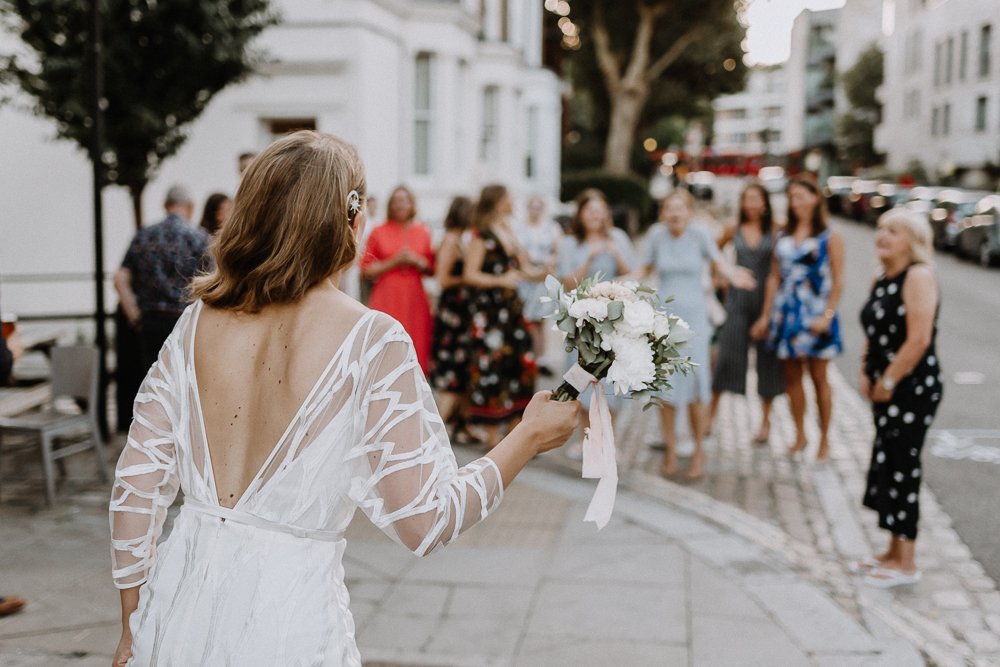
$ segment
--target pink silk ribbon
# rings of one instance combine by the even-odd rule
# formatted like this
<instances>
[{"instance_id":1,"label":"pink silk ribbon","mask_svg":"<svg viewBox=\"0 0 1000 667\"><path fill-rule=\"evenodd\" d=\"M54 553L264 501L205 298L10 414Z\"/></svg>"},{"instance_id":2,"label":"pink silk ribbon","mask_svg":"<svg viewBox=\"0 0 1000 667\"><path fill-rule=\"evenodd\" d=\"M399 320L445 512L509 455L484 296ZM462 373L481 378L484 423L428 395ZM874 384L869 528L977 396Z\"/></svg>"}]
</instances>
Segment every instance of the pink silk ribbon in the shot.
<instances>
[{"instance_id":1,"label":"pink silk ribbon","mask_svg":"<svg viewBox=\"0 0 1000 667\"><path fill-rule=\"evenodd\" d=\"M594 386L589 413L590 426L583 443L582 477L588 479L599 479L598 484L585 516L585 521L594 521L598 529L603 528L609 521L614 507L617 489L618 477L614 437L609 406L598 379L584 369L577 363L562 377L582 394L590 385Z\"/></svg>"}]
</instances>

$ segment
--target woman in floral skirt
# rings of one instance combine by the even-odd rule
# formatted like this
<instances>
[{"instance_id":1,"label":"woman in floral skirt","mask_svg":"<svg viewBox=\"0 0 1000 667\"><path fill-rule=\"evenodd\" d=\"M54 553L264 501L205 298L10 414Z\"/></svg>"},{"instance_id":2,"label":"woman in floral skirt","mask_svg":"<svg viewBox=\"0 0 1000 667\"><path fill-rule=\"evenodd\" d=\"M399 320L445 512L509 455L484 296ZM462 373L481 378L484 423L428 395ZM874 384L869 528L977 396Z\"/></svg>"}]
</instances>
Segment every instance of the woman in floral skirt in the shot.
<instances>
[{"instance_id":1,"label":"woman in floral skirt","mask_svg":"<svg viewBox=\"0 0 1000 667\"><path fill-rule=\"evenodd\" d=\"M520 282L526 278L540 280L544 276L532 272L531 264L518 244L508 218L513 210L506 186L494 184L483 188L473 214L476 236L469 245L463 275L465 283L474 289L471 301L471 338L472 362L470 370L471 389L468 412L470 421L484 425L486 444L490 448L498 442L499 427L519 419L534 391L537 367L532 350L532 343L517 290Z\"/></svg>"},{"instance_id":2,"label":"woman in floral skirt","mask_svg":"<svg viewBox=\"0 0 1000 667\"><path fill-rule=\"evenodd\" d=\"M431 385L438 391L438 407L443 420L452 427L451 440L453 444L474 444L478 442L466 428L465 404L470 386L471 346L472 342L470 305L471 291L463 279L464 263L473 203L468 197L458 196L453 199L444 222L445 236L438 249L435 276L441 289L433 327Z\"/></svg>"}]
</instances>

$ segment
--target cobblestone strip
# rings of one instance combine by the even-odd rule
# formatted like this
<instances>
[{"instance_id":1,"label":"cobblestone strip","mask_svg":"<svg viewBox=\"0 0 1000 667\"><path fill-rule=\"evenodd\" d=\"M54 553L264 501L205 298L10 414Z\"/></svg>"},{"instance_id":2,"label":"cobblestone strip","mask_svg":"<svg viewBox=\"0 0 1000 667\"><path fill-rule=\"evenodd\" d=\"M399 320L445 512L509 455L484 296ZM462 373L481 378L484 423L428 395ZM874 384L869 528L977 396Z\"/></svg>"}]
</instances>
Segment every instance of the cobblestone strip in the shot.
<instances>
[{"instance_id":1,"label":"cobblestone strip","mask_svg":"<svg viewBox=\"0 0 1000 667\"><path fill-rule=\"evenodd\" d=\"M751 443L759 422L758 397L723 396L713 435L706 444L706 475L696 483L666 482L658 474L662 453L649 446L663 442L655 409L642 413L637 407L625 406L617 422L621 482L629 488L690 510L756 543L825 588L838 603L871 628L880 622L914 643L932 663L940 665L1000 665L1000 593L953 529L951 521L926 486L921 491L921 530L917 557L924 576L916 586L888 591L870 589L846 571L848 562L885 547L886 534L878 529L875 515L861 506L873 432L869 407L832 364L829 369L835 400L831 439L832 460L824 465L812 462L819 438L811 393L807 418L810 448L804 461L792 461L785 451L795 431L785 398L774 405L770 443L758 448ZM579 464L558 455L543 458L546 463L578 472Z\"/></svg>"}]
</instances>

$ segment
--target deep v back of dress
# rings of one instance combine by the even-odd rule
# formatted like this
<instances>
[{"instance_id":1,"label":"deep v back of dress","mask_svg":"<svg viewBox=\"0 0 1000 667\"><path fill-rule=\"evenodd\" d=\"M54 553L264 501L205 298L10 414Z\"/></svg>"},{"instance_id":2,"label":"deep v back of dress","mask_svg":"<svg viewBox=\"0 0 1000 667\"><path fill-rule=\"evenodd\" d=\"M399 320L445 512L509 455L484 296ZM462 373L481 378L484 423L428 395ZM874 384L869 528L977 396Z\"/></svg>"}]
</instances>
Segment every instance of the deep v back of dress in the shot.
<instances>
[{"instance_id":1,"label":"deep v back of dress","mask_svg":"<svg viewBox=\"0 0 1000 667\"><path fill-rule=\"evenodd\" d=\"M196 303L185 311L137 394L133 424L118 464L110 508L114 584L120 588L141 586L138 608L130 617L135 665L360 665L342 563L345 530L358 507L388 536L420 556L452 540L498 507L504 493L498 467L486 456L459 469L409 337L395 319L354 304L325 301L343 296L314 289L296 310L243 318ZM158 544L167 512L180 488L185 496L168 538Z\"/></svg>"},{"instance_id":2,"label":"deep v back of dress","mask_svg":"<svg viewBox=\"0 0 1000 667\"><path fill-rule=\"evenodd\" d=\"M209 461L219 504L231 508L238 505L269 461L279 457L292 429L318 385L345 349L353 344L354 333L370 311L333 288L315 291L297 304L271 306L260 313L251 315L203 307L194 315L193 364L200 418L203 422Z\"/></svg>"}]
</instances>

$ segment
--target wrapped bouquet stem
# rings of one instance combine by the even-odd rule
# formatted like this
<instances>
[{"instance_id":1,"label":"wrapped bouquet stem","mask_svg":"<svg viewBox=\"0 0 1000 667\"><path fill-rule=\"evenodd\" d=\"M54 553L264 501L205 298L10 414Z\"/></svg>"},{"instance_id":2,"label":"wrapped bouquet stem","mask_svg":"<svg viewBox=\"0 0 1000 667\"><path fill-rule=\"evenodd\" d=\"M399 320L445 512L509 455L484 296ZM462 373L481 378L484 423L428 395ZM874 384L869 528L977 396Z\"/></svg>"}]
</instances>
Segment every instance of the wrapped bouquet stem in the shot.
<instances>
[{"instance_id":1,"label":"wrapped bouquet stem","mask_svg":"<svg viewBox=\"0 0 1000 667\"><path fill-rule=\"evenodd\" d=\"M578 361L564 376L565 382L553 393L556 400L574 400L590 386L594 387L590 410L590 426L583 442L583 477L600 480L584 519L602 528L611 517L617 486L617 469L614 438L609 408L601 382L609 385L615 394L643 402L643 410L659 402L658 395L670 388L670 377L677 372L686 373L694 366L689 357L682 356L680 348L694 335L684 321L668 312L655 290L631 281L625 282L586 280L575 289L566 292L558 280L551 276L545 280L549 295L546 300L555 303L554 311L549 317L563 334L566 350L578 353Z\"/></svg>"}]
</instances>

